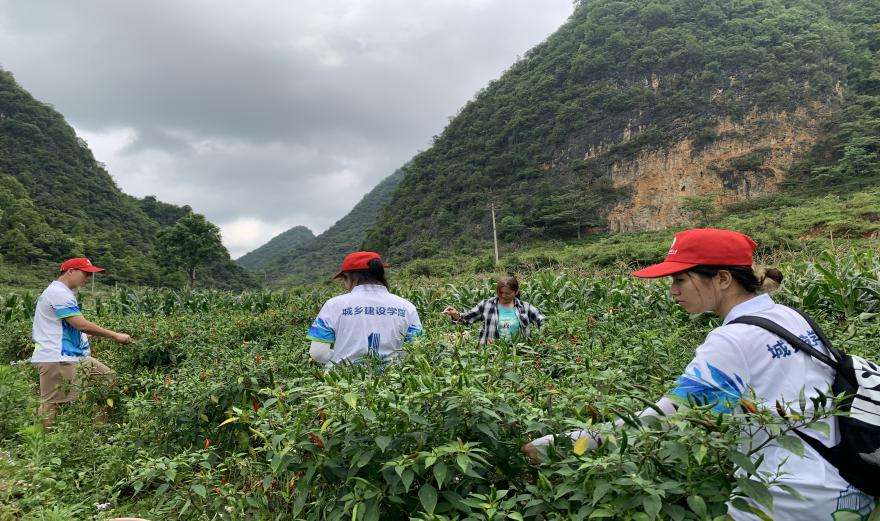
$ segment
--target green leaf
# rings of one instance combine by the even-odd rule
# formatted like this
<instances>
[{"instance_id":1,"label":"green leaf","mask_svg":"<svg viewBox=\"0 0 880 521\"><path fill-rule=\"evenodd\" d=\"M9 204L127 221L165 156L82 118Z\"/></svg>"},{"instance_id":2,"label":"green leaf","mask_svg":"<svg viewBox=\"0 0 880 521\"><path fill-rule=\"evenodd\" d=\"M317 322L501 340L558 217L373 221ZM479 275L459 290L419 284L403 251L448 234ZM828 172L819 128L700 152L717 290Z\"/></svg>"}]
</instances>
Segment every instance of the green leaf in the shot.
<instances>
[{"instance_id":1,"label":"green leaf","mask_svg":"<svg viewBox=\"0 0 880 521\"><path fill-rule=\"evenodd\" d=\"M369 451L362 454L358 459L356 463L356 468L361 468L368 464L373 457L375 453L374 451Z\"/></svg>"},{"instance_id":2,"label":"green leaf","mask_svg":"<svg viewBox=\"0 0 880 521\"><path fill-rule=\"evenodd\" d=\"M642 505L645 511L652 520L656 518L662 507L662 503L660 497L653 495L643 496Z\"/></svg>"},{"instance_id":3,"label":"green leaf","mask_svg":"<svg viewBox=\"0 0 880 521\"><path fill-rule=\"evenodd\" d=\"M358 396L353 393L348 393L343 396L343 399L352 409L356 409L358 400Z\"/></svg>"},{"instance_id":4,"label":"green leaf","mask_svg":"<svg viewBox=\"0 0 880 521\"><path fill-rule=\"evenodd\" d=\"M469 465L470 465L470 461L466 454L458 454L456 457L456 462L459 467L462 471L462 472L466 473Z\"/></svg>"},{"instance_id":5,"label":"green leaf","mask_svg":"<svg viewBox=\"0 0 880 521\"><path fill-rule=\"evenodd\" d=\"M790 435L782 435L776 440L779 445L785 449L800 457L803 457L805 452L803 441L798 437Z\"/></svg>"},{"instance_id":6,"label":"green leaf","mask_svg":"<svg viewBox=\"0 0 880 521\"><path fill-rule=\"evenodd\" d=\"M830 428L829 424L823 421L818 421L810 423L805 427L815 430L821 433L826 437L830 437Z\"/></svg>"},{"instance_id":7,"label":"green leaf","mask_svg":"<svg viewBox=\"0 0 880 521\"><path fill-rule=\"evenodd\" d=\"M806 499L801 493L794 488L788 485L783 484L779 484L778 487L786 492L795 498L802 501Z\"/></svg>"},{"instance_id":8,"label":"green leaf","mask_svg":"<svg viewBox=\"0 0 880 521\"><path fill-rule=\"evenodd\" d=\"M772 510L773 500L766 484L758 481L746 478L739 478L737 481L738 488L752 499L769 510Z\"/></svg>"},{"instance_id":9,"label":"green leaf","mask_svg":"<svg viewBox=\"0 0 880 521\"><path fill-rule=\"evenodd\" d=\"M595 510L590 514L589 519L600 518L605 518L614 517L614 513L604 508L600 508Z\"/></svg>"},{"instance_id":10,"label":"green leaf","mask_svg":"<svg viewBox=\"0 0 880 521\"><path fill-rule=\"evenodd\" d=\"M433 466L432 471L439 488L441 489L447 474L447 466L444 462L440 461Z\"/></svg>"},{"instance_id":11,"label":"green leaf","mask_svg":"<svg viewBox=\"0 0 880 521\"><path fill-rule=\"evenodd\" d=\"M426 512L432 515L436 506L438 494L436 489L430 483L425 483L420 489L418 495L421 503Z\"/></svg>"},{"instance_id":12,"label":"green leaf","mask_svg":"<svg viewBox=\"0 0 880 521\"><path fill-rule=\"evenodd\" d=\"M693 447L693 455L698 464L699 462L701 465L707 453L707 447L702 444Z\"/></svg>"},{"instance_id":13,"label":"green leaf","mask_svg":"<svg viewBox=\"0 0 880 521\"><path fill-rule=\"evenodd\" d=\"M732 500L731 504L737 509L742 511L751 513L755 515L763 521L773 521L769 516L760 509L749 503L741 497L737 497Z\"/></svg>"},{"instance_id":14,"label":"green leaf","mask_svg":"<svg viewBox=\"0 0 880 521\"><path fill-rule=\"evenodd\" d=\"M599 481L595 486L593 493L592 502L594 506L611 490L612 486L610 483L603 481Z\"/></svg>"},{"instance_id":15,"label":"green leaf","mask_svg":"<svg viewBox=\"0 0 880 521\"><path fill-rule=\"evenodd\" d=\"M698 495L692 495L687 498L687 503L689 508L702 519L706 517L707 513L707 509L706 504L702 497Z\"/></svg>"},{"instance_id":16,"label":"green leaf","mask_svg":"<svg viewBox=\"0 0 880 521\"><path fill-rule=\"evenodd\" d=\"M750 474L756 474L756 468L753 461L746 455L735 450L730 452L730 457L734 464L735 464Z\"/></svg>"},{"instance_id":17,"label":"green leaf","mask_svg":"<svg viewBox=\"0 0 880 521\"><path fill-rule=\"evenodd\" d=\"M375 438L375 442L383 453L392 441L392 438L387 436L380 436Z\"/></svg>"},{"instance_id":18,"label":"green leaf","mask_svg":"<svg viewBox=\"0 0 880 521\"><path fill-rule=\"evenodd\" d=\"M192 486L191 484L191 489L195 494L204 499L206 498L206 489L204 485L198 484L193 484Z\"/></svg>"},{"instance_id":19,"label":"green leaf","mask_svg":"<svg viewBox=\"0 0 880 521\"><path fill-rule=\"evenodd\" d=\"M683 521L687 516L687 510L678 505L668 503L664 504L663 511L672 521Z\"/></svg>"},{"instance_id":20,"label":"green leaf","mask_svg":"<svg viewBox=\"0 0 880 521\"><path fill-rule=\"evenodd\" d=\"M416 475L411 470L407 469L402 473L401 478L402 481L406 490L408 491Z\"/></svg>"}]
</instances>

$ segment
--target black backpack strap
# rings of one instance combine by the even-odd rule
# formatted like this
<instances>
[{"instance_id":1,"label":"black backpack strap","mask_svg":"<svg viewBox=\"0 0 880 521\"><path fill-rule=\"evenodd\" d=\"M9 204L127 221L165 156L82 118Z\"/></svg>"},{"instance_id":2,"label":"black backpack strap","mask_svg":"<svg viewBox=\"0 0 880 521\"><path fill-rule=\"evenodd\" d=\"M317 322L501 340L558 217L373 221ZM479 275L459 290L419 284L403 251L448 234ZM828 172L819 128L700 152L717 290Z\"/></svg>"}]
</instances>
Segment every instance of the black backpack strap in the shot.
<instances>
[{"instance_id":1,"label":"black backpack strap","mask_svg":"<svg viewBox=\"0 0 880 521\"><path fill-rule=\"evenodd\" d=\"M803 351L836 371L840 370L840 363L837 359L838 354L833 349L819 326L808 316L798 310L795 310L805 319L826 347L832 354L833 358L819 351L780 325L766 318L754 316L743 316L733 320L729 323L735 323L752 325L766 330L788 342L794 349ZM822 457L837 468L836 459L831 448L827 447L818 440L805 434L797 429L792 431L809 445Z\"/></svg>"},{"instance_id":2,"label":"black backpack strap","mask_svg":"<svg viewBox=\"0 0 880 521\"><path fill-rule=\"evenodd\" d=\"M730 324L747 324L762 328L779 337L789 343L794 349L802 351L819 361L836 370L839 370L840 364L837 360L819 351L783 327L771 320L762 317L752 316L742 316L730 322Z\"/></svg>"},{"instance_id":3,"label":"black backpack strap","mask_svg":"<svg viewBox=\"0 0 880 521\"><path fill-rule=\"evenodd\" d=\"M793 432L800 437L803 441L809 445L823 458L836 468L840 468L838 466L837 460L831 448L827 447L818 440L804 433L798 429L793 429Z\"/></svg>"},{"instance_id":4,"label":"black backpack strap","mask_svg":"<svg viewBox=\"0 0 880 521\"><path fill-rule=\"evenodd\" d=\"M808 324L816 334L834 358L840 363L843 359L843 355L838 350L834 348L819 324L809 315L801 310L796 308L790 308L799 314Z\"/></svg>"}]
</instances>

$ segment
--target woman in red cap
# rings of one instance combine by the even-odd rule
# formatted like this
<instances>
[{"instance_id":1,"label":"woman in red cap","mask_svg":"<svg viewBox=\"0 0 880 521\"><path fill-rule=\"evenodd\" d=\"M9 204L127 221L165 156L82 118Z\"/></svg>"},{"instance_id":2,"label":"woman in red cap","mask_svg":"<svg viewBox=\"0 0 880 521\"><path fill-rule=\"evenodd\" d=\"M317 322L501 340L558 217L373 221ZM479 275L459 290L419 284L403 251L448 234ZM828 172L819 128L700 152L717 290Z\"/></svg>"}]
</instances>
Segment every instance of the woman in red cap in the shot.
<instances>
[{"instance_id":1,"label":"woman in red cap","mask_svg":"<svg viewBox=\"0 0 880 521\"><path fill-rule=\"evenodd\" d=\"M828 353L817 333L797 311L774 302L767 293L782 283L783 276L776 268L757 273L752 266L756 242L742 233L719 229L692 229L677 234L664 262L636 271L633 276L644 278L671 277L670 295L688 314L710 312L724 319L722 325L710 332L669 394L657 402L657 408L667 414L675 412L677 400L713 404L716 412L730 412L741 404L741 395L753 391L757 402L770 411L775 411L775 403L791 401L803 391L808 399L819 395L817 390L829 390L834 376L832 369L804 352L797 350L775 335L757 326L735 322L739 317L754 316L770 320L791 332L822 353ZM753 455L755 461L761 458L761 469L782 472L779 484L791 486L805 498L799 499L777 487L772 488L773 510L767 513L773 520L833 520L836 512L846 511L866 516L873 508L874 500L845 481L834 467L806 442L803 456L790 452L775 442L771 442ZM836 418L826 420L829 436L813 428L801 430L828 448L839 443ZM533 460L538 460L555 437L549 435L525 445L522 450ZM595 448L601 441L596 433L577 431L568 434L574 440L587 436L589 448ZM733 519L759 519L752 514L730 507L729 514ZM746 447L758 447L765 439L745 440ZM659 414L652 407L639 414L644 418Z\"/></svg>"},{"instance_id":2,"label":"woman in red cap","mask_svg":"<svg viewBox=\"0 0 880 521\"><path fill-rule=\"evenodd\" d=\"M415 307L410 301L389 292L385 274L385 266L379 254L372 252L354 252L344 258L339 272L333 278L341 278L348 293L332 298L325 303L309 330L307 337L311 342L310 355L312 359L329 367L344 362L356 362L369 355L385 362L399 355L403 344L422 334L421 322Z\"/></svg>"}]
</instances>

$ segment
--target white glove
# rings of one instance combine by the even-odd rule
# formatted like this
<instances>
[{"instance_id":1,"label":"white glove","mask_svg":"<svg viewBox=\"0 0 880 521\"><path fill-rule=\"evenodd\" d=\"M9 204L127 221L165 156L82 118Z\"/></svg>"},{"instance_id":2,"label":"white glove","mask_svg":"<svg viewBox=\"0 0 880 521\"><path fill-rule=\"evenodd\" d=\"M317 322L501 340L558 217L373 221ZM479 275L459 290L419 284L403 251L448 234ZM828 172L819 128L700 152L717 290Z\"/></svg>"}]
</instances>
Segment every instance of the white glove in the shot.
<instances>
[{"instance_id":1,"label":"white glove","mask_svg":"<svg viewBox=\"0 0 880 521\"><path fill-rule=\"evenodd\" d=\"M599 446L601 439L598 434L582 430L568 432L567 434L573 442L577 442L580 438L587 437L587 450L594 450ZM531 443L543 457L546 457L547 446L554 442L554 435L548 435L535 439Z\"/></svg>"},{"instance_id":2,"label":"white glove","mask_svg":"<svg viewBox=\"0 0 880 521\"><path fill-rule=\"evenodd\" d=\"M309 355L315 362L323 364L327 363L332 358L332 350L330 345L325 343L312 341L309 351Z\"/></svg>"}]
</instances>

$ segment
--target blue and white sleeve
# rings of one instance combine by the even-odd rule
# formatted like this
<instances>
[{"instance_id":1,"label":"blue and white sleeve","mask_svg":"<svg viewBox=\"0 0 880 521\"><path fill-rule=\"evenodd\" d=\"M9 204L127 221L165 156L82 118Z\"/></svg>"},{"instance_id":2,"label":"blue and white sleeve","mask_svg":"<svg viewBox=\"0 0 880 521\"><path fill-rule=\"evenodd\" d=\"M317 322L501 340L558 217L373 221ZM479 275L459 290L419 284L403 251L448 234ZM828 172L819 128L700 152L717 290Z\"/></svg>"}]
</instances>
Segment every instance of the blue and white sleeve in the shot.
<instances>
[{"instance_id":1,"label":"blue and white sleeve","mask_svg":"<svg viewBox=\"0 0 880 521\"><path fill-rule=\"evenodd\" d=\"M714 411L724 413L730 412L739 405L741 396L746 393L749 379L749 369L742 353L734 341L726 335L714 330L696 351L694 359L690 362L669 395L682 402L713 406Z\"/></svg>"},{"instance_id":2,"label":"blue and white sleeve","mask_svg":"<svg viewBox=\"0 0 880 521\"><path fill-rule=\"evenodd\" d=\"M420 318L414 305L408 313L409 318L406 333L405 331L404 342L411 342L415 338L423 334Z\"/></svg>"},{"instance_id":3,"label":"blue and white sleeve","mask_svg":"<svg viewBox=\"0 0 880 521\"><path fill-rule=\"evenodd\" d=\"M82 312L76 299L72 295L62 293L61 291L54 291L50 290L46 295L47 302L52 309L56 318L63 319L75 316L81 316Z\"/></svg>"},{"instance_id":4,"label":"blue and white sleeve","mask_svg":"<svg viewBox=\"0 0 880 521\"><path fill-rule=\"evenodd\" d=\"M336 339L336 326L338 317L334 315L333 307L325 303L318 315L310 327L307 334L307 339L313 342L317 342L327 344L334 344Z\"/></svg>"}]
</instances>

